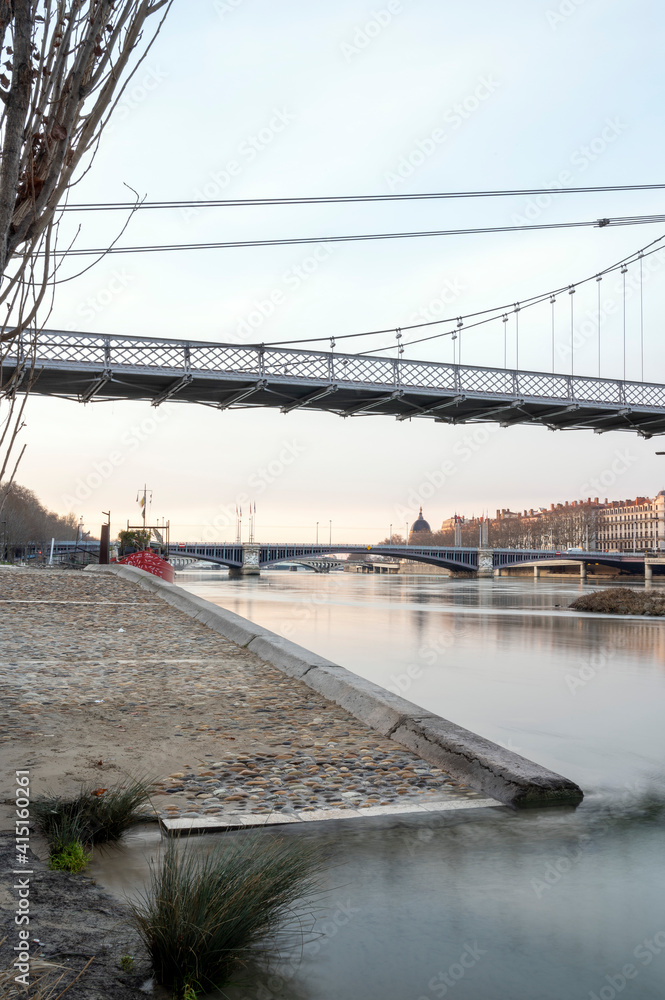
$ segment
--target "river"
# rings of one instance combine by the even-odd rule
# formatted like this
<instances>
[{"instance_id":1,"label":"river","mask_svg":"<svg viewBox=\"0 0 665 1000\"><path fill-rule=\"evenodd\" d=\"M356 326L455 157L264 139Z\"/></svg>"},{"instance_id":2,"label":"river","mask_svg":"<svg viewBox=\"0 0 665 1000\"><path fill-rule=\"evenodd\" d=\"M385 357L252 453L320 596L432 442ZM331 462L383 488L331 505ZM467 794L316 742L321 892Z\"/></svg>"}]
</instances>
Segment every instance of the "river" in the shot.
<instances>
[{"instance_id":1,"label":"river","mask_svg":"<svg viewBox=\"0 0 665 1000\"><path fill-rule=\"evenodd\" d=\"M294 964L275 965L269 978L259 975L228 991L233 1000L339 1000L429 1000L450 995L456 1000L662 1000L665 994L665 853L663 849L665 726L665 622L575 614L566 608L583 587L578 581L547 579L457 580L434 576L370 576L274 571L238 582L212 571L178 575L177 582L192 592L266 626L423 706L570 777L582 786L587 796L580 808L516 813L501 806L417 820L351 822L285 831L281 835L314 838L333 859L313 934L307 932ZM125 886L128 890L145 871L144 854L153 852L155 833L138 831L127 840Z\"/></svg>"},{"instance_id":2,"label":"river","mask_svg":"<svg viewBox=\"0 0 665 1000\"><path fill-rule=\"evenodd\" d=\"M225 573L178 574L178 583L188 590L264 626L433 711L572 778L586 790L661 785L665 755L665 623L657 619L612 618L571 612L567 607L582 591L582 584L571 580L517 578L496 580L450 579L439 576L395 576L273 571L256 578L230 581Z\"/></svg>"}]
</instances>

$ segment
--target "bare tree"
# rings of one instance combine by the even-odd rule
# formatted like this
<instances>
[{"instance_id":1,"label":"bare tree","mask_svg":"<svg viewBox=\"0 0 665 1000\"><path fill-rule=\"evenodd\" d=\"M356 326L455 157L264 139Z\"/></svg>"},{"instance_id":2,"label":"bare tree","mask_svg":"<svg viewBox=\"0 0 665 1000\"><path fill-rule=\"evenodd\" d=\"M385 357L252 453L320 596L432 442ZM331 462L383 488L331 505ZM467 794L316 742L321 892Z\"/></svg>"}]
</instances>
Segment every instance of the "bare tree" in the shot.
<instances>
[{"instance_id":1,"label":"bare tree","mask_svg":"<svg viewBox=\"0 0 665 1000\"><path fill-rule=\"evenodd\" d=\"M56 213L86 156L94 153L102 133L124 88L151 46L173 0L0 0L0 58L9 75L0 74L0 99L3 105L0 118L0 274L10 288L28 277L33 284L38 276L30 273L36 250L41 244L46 263L40 270L48 280L51 249L49 237ZM130 72L129 63L141 42L147 20L161 9L163 15ZM6 267L22 248L11 282L6 279ZM21 318L25 326L33 320L39 302ZM11 289L4 287L0 302L7 302ZM16 331L2 332L5 338Z\"/></svg>"},{"instance_id":2,"label":"bare tree","mask_svg":"<svg viewBox=\"0 0 665 1000\"><path fill-rule=\"evenodd\" d=\"M37 332L50 312L62 255L56 248L59 219L70 188L89 171L104 129L127 84L149 51L174 0L0 0L0 255L0 361L3 373L0 396L10 402L0 429L0 479L4 476L23 422L23 398L38 373L33 349Z\"/></svg>"}]
</instances>

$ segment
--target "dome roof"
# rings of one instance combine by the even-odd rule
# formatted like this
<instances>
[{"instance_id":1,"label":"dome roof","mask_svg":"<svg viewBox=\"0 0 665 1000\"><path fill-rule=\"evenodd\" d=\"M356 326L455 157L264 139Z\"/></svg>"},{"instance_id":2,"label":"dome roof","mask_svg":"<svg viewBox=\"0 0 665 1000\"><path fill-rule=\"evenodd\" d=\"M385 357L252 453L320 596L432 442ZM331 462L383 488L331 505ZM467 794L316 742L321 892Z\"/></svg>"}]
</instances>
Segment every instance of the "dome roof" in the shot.
<instances>
[{"instance_id":1,"label":"dome roof","mask_svg":"<svg viewBox=\"0 0 665 1000\"><path fill-rule=\"evenodd\" d=\"M411 528L411 533L424 532L432 532L429 524L423 517L422 507L420 507L419 516L413 524Z\"/></svg>"}]
</instances>

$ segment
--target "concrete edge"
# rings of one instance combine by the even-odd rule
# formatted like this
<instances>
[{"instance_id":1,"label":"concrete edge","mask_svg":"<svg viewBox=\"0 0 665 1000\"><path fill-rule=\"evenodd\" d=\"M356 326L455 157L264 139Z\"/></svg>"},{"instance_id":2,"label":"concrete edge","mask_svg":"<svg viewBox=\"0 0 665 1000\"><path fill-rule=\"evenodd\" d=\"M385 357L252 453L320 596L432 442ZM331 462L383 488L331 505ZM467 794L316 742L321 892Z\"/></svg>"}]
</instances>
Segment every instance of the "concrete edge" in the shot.
<instances>
[{"instance_id":1,"label":"concrete edge","mask_svg":"<svg viewBox=\"0 0 665 1000\"><path fill-rule=\"evenodd\" d=\"M112 564L108 566L90 565L84 571L111 572L148 590L225 637L255 652L259 657L291 676L299 679L327 699L339 705L382 735L409 749L423 759L445 770L451 777L514 807L536 807L580 804L584 793L574 782L402 698L334 663L234 613L218 607L139 568Z\"/></svg>"},{"instance_id":2,"label":"concrete edge","mask_svg":"<svg viewBox=\"0 0 665 1000\"><path fill-rule=\"evenodd\" d=\"M463 810L504 809L503 805L491 799L459 799L435 803L425 806L413 803L359 808L323 808L289 814L280 813L193 817L184 816L173 818L160 816L158 821L161 830L168 836L214 832L224 832L263 827L351 820L361 818L390 818L410 816L425 816L442 815Z\"/></svg>"}]
</instances>

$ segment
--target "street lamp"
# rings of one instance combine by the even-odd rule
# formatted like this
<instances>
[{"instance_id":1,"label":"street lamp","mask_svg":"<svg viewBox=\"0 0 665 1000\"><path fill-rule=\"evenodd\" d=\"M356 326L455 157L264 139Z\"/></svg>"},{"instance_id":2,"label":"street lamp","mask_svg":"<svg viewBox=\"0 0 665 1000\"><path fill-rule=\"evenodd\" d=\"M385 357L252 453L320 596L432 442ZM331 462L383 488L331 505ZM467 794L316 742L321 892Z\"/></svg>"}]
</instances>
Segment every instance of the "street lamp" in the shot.
<instances>
[{"instance_id":1,"label":"street lamp","mask_svg":"<svg viewBox=\"0 0 665 1000\"><path fill-rule=\"evenodd\" d=\"M331 547L332 543L332 522L333 521L329 520L329 544Z\"/></svg>"},{"instance_id":2,"label":"street lamp","mask_svg":"<svg viewBox=\"0 0 665 1000\"><path fill-rule=\"evenodd\" d=\"M319 540L319 523L317 520L316 525L316 543L318 546Z\"/></svg>"},{"instance_id":3,"label":"street lamp","mask_svg":"<svg viewBox=\"0 0 665 1000\"><path fill-rule=\"evenodd\" d=\"M409 542L408 521L405 524L405 543L408 547Z\"/></svg>"},{"instance_id":4,"label":"street lamp","mask_svg":"<svg viewBox=\"0 0 665 1000\"><path fill-rule=\"evenodd\" d=\"M389 537L388 541L389 545L392 544L392 524L390 524Z\"/></svg>"},{"instance_id":5,"label":"street lamp","mask_svg":"<svg viewBox=\"0 0 665 1000\"><path fill-rule=\"evenodd\" d=\"M82 541L83 533L83 517L81 514L77 528L77 532L75 545L74 556L74 561L76 564L76 554L79 548L79 535Z\"/></svg>"}]
</instances>

